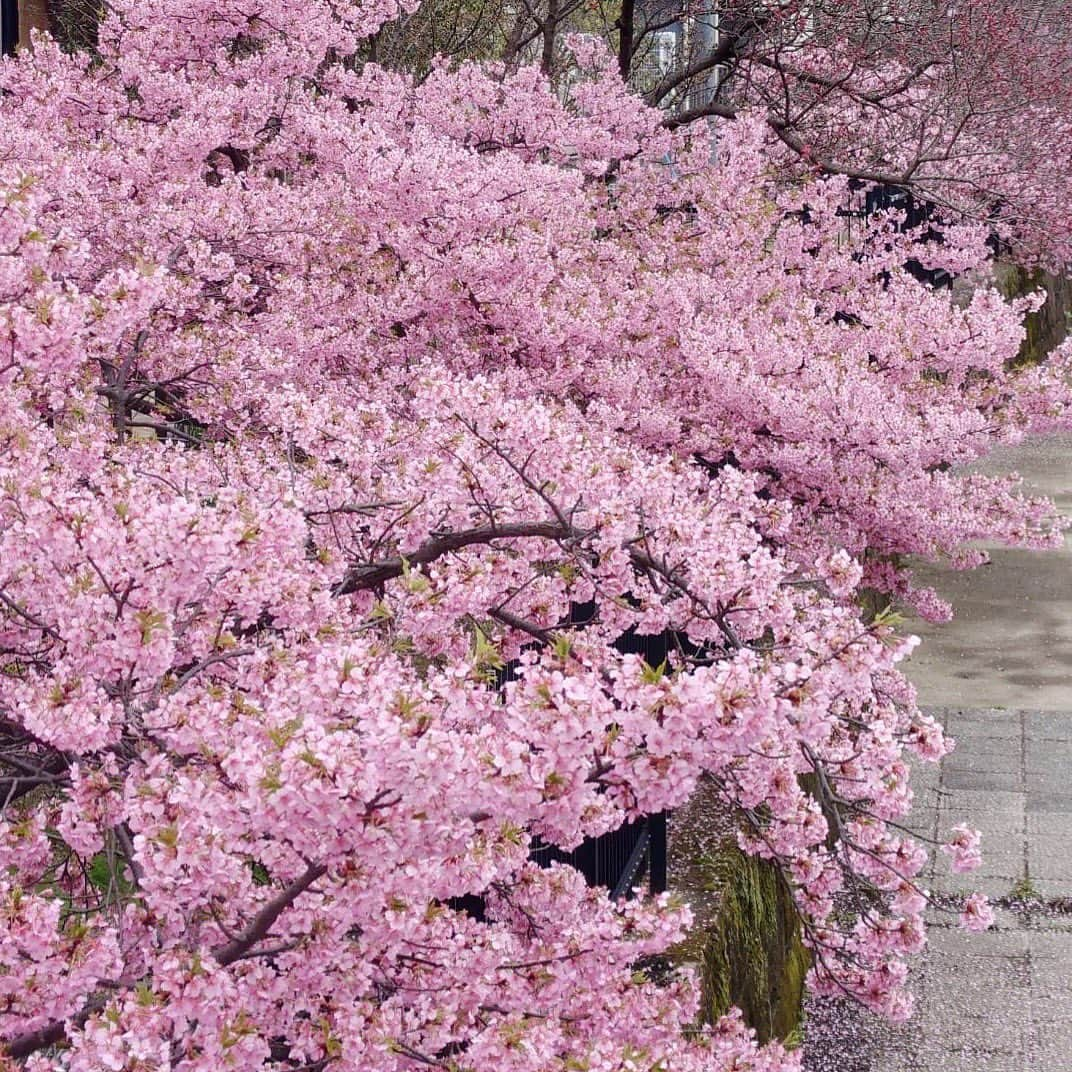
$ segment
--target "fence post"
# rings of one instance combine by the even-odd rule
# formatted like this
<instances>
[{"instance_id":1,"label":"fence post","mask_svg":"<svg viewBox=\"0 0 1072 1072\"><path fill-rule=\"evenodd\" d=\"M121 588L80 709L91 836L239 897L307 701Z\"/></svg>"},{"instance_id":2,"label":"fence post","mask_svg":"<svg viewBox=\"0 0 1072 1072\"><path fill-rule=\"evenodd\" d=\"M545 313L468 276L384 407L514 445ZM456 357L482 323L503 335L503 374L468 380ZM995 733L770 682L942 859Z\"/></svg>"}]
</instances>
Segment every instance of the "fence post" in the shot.
<instances>
[{"instance_id":1,"label":"fence post","mask_svg":"<svg viewBox=\"0 0 1072 1072\"><path fill-rule=\"evenodd\" d=\"M664 893L667 888L667 817L665 811L648 817L650 838L649 843L649 889L652 894Z\"/></svg>"}]
</instances>

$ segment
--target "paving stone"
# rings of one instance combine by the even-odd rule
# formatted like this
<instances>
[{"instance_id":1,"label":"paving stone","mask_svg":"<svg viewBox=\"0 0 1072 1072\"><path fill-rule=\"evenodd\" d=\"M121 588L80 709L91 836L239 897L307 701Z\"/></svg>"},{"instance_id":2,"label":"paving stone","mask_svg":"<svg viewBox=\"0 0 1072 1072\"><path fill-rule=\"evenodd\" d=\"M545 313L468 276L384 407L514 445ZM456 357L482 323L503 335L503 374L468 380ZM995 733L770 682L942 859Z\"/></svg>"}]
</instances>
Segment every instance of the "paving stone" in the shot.
<instances>
[{"instance_id":1,"label":"paving stone","mask_svg":"<svg viewBox=\"0 0 1072 1072\"><path fill-rule=\"evenodd\" d=\"M920 702L920 709L922 713L944 725L951 714L962 710L961 708Z\"/></svg>"},{"instance_id":2,"label":"paving stone","mask_svg":"<svg viewBox=\"0 0 1072 1072\"><path fill-rule=\"evenodd\" d=\"M1028 794L1063 795L1072 795L1072 780L1069 776L1069 772L1053 770L1039 771L1026 771L1025 778L1025 787Z\"/></svg>"},{"instance_id":3,"label":"paving stone","mask_svg":"<svg viewBox=\"0 0 1072 1072\"><path fill-rule=\"evenodd\" d=\"M1024 761L1024 768L1029 779L1033 775L1042 775L1056 777L1064 777L1066 785L1072 784L1072 755L1063 750L1056 752L1052 750L1038 749L1031 749L1026 754Z\"/></svg>"},{"instance_id":4,"label":"paving stone","mask_svg":"<svg viewBox=\"0 0 1072 1072\"><path fill-rule=\"evenodd\" d=\"M944 836L950 827L962 822L967 822L992 838L1000 834L1021 834L1025 829L1025 811L1023 798L1016 805L1006 806L1001 810L983 810L979 808L964 807L961 803L964 793L958 793L955 800L944 804L938 815L939 833Z\"/></svg>"},{"instance_id":5,"label":"paving stone","mask_svg":"<svg viewBox=\"0 0 1072 1072\"><path fill-rule=\"evenodd\" d=\"M1064 1052L1066 1062L1072 1063L1072 1025L1066 1021L1060 1022L1050 1022L1038 1034L1043 1047L1057 1049ZM1067 1001L1067 994L1063 998ZM1055 999L1060 1000L1056 994Z\"/></svg>"},{"instance_id":6,"label":"paving stone","mask_svg":"<svg viewBox=\"0 0 1072 1072\"><path fill-rule=\"evenodd\" d=\"M1019 750L1013 751L1008 749L980 751L973 749L959 748L948 756L943 765L947 779L950 772L972 772L1015 773L1019 778L1024 768L1024 761ZM1048 769L1039 773L1051 773ZM917 777L913 773L913 785Z\"/></svg>"},{"instance_id":7,"label":"paving stone","mask_svg":"<svg viewBox=\"0 0 1072 1072\"><path fill-rule=\"evenodd\" d=\"M908 824L944 832L961 820L984 830L985 867L974 875L952 876L946 860L936 864L935 885L959 883L992 886L1019 861L1027 861L1034 888L1046 898L1072 898L1072 688L1068 687L1072 640L1072 532L1062 549L1049 556L1021 550L995 550L990 569L969 574L913 562L916 579L955 601L957 617L949 624L910 623L925 641L905 664L929 715L943 723L959 749L942 762L941 793L919 793L919 812ZM972 936L940 922L949 918L931 910L931 946L916 968L920 1015L901 1030L861 1034L859 1044L836 1052L813 1067L827 1072L1072 1072L1072 913L1051 902L1003 906L996 931ZM1072 436L1064 434L996 452L973 469L990 476L1017 470L1024 475L1024 493L1052 495L1065 516L1072 516ZM968 695L981 697L977 709L962 705ZM916 784L933 786L924 776Z\"/></svg>"},{"instance_id":8,"label":"paving stone","mask_svg":"<svg viewBox=\"0 0 1072 1072\"><path fill-rule=\"evenodd\" d=\"M962 896L967 896L974 893L979 893L990 899L1004 899L1011 896L1022 876L1016 875L982 876L977 873L944 876L938 875L930 882L933 893Z\"/></svg>"},{"instance_id":9,"label":"paving stone","mask_svg":"<svg viewBox=\"0 0 1072 1072\"><path fill-rule=\"evenodd\" d=\"M1032 958L1031 969L1033 1000L1040 1001L1045 1011L1044 1018L1048 1020L1059 1019L1067 1015L1066 1005L1072 998L1072 962L1064 958L1058 958L1047 960Z\"/></svg>"},{"instance_id":10,"label":"paving stone","mask_svg":"<svg viewBox=\"0 0 1072 1072\"><path fill-rule=\"evenodd\" d=\"M956 745L954 750L948 758L964 755L979 755L998 754L1015 756L1019 757L1022 753L1022 740L1018 737L990 737L970 736L956 738ZM1028 746L1032 745L1029 740Z\"/></svg>"},{"instance_id":11,"label":"paving stone","mask_svg":"<svg viewBox=\"0 0 1072 1072\"><path fill-rule=\"evenodd\" d=\"M869 1061L868 1072L921 1072L922 1067L911 1054L891 1052L886 1052L876 1056Z\"/></svg>"},{"instance_id":12,"label":"paving stone","mask_svg":"<svg viewBox=\"0 0 1072 1072\"><path fill-rule=\"evenodd\" d=\"M939 810L937 806L931 806L923 801L914 806L909 816L901 821L903 825L924 828L936 822L938 818Z\"/></svg>"},{"instance_id":13,"label":"paving stone","mask_svg":"<svg viewBox=\"0 0 1072 1072\"><path fill-rule=\"evenodd\" d=\"M1035 834L1030 839L1027 846L1027 858L1030 877L1054 881L1068 881L1072 886L1072 844L1064 838L1043 834Z\"/></svg>"},{"instance_id":14,"label":"paving stone","mask_svg":"<svg viewBox=\"0 0 1072 1072\"><path fill-rule=\"evenodd\" d=\"M987 873L1004 874L1009 873L1005 868L994 866L991 861L996 857L1003 860L1007 857L1015 858L1022 872L1024 863L1028 858L1027 849L1028 837L1020 831L998 830L987 825L984 820L973 825L982 833L982 851L983 861L981 867L976 873Z\"/></svg>"},{"instance_id":15,"label":"paving stone","mask_svg":"<svg viewBox=\"0 0 1072 1072\"><path fill-rule=\"evenodd\" d=\"M1016 956L1024 956L1034 952L1036 939L1047 937L1033 935L1023 930L989 931L979 934L973 934L962 930L958 927L932 928L929 945L932 954L942 957L955 956L959 958L986 958ZM1048 950L1054 943L1043 940L1040 944Z\"/></svg>"},{"instance_id":16,"label":"paving stone","mask_svg":"<svg viewBox=\"0 0 1072 1072\"><path fill-rule=\"evenodd\" d=\"M1006 931L1013 931L1024 932L1028 930L1024 924L1024 912L1019 909L1014 910L1006 907L994 906L995 923L990 933L998 933Z\"/></svg>"},{"instance_id":17,"label":"paving stone","mask_svg":"<svg viewBox=\"0 0 1072 1072\"><path fill-rule=\"evenodd\" d=\"M1036 813L1058 813L1072 816L1072 793L1038 792L1029 794L1026 806L1028 811Z\"/></svg>"},{"instance_id":18,"label":"paving stone","mask_svg":"<svg viewBox=\"0 0 1072 1072\"><path fill-rule=\"evenodd\" d=\"M1023 742L1023 748L1025 756L1036 756L1044 754L1068 757L1072 756L1072 741L1055 739L1051 737L1042 736L1032 733L1029 729L1025 731Z\"/></svg>"},{"instance_id":19,"label":"paving stone","mask_svg":"<svg viewBox=\"0 0 1072 1072\"><path fill-rule=\"evenodd\" d=\"M910 763L912 784L915 791L937 785L940 778L941 765L932 763Z\"/></svg>"},{"instance_id":20,"label":"paving stone","mask_svg":"<svg viewBox=\"0 0 1072 1072\"><path fill-rule=\"evenodd\" d=\"M1025 794L1018 790L994 790L954 789L950 788L944 792L941 801L941 807L952 808L968 813L986 813L1008 811L1022 811L1025 803Z\"/></svg>"},{"instance_id":21,"label":"paving stone","mask_svg":"<svg viewBox=\"0 0 1072 1072\"><path fill-rule=\"evenodd\" d=\"M1033 740L1055 740L1072 742L1072 712L1067 713L1057 712L1028 712L1024 715L1025 735Z\"/></svg>"},{"instance_id":22,"label":"paving stone","mask_svg":"<svg viewBox=\"0 0 1072 1072\"><path fill-rule=\"evenodd\" d=\"M953 708L948 710L949 715L966 722L972 723L1019 722L1023 717L1023 713L1019 710L1010 710L1006 708Z\"/></svg>"},{"instance_id":23,"label":"paving stone","mask_svg":"<svg viewBox=\"0 0 1072 1072\"><path fill-rule=\"evenodd\" d=\"M1046 932L1072 934L1072 916L1065 912L1054 914L1051 907L1041 903L1038 907L1031 905L1022 906L1018 911L1022 918L1024 928L1037 932Z\"/></svg>"},{"instance_id":24,"label":"paving stone","mask_svg":"<svg viewBox=\"0 0 1072 1072\"><path fill-rule=\"evenodd\" d=\"M1072 1072L1072 1051L1063 1043L1054 1044L1043 1041L1040 1048L1037 1062L1029 1072Z\"/></svg>"},{"instance_id":25,"label":"paving stone","mask_svg":"<svg viewBox=\"0 0 1072 1072\"><path fill-rule=\"evenodd\" d=\"M1048 1032L1059 1031L1066 1025L1068 1017L1068 1006L1072 993L1069 988L1064 986L1048 987L1041 983L1033 988L1028 1000L1028 1014L1031 1022L1040 1038L1045 1038Z\"/></svg>"},{"instance_id":26,"label":"paving stone","mask_svg":"<svg viewBox=\"0 0 1072 1072\"><path fill-rule=\"evenodd\" d=\"M950 717L948 728L951 735L957 740L976 739L1021 739L1023 731L1019 721L1006 718L983 721L966 719L960 715Z\"/></svg>"},{"instance_id":27,"label":"paving stone","mask_svg":"<svg viewBox=\"0 0 1072 1072\"><path fill-rule=\"evenodd\" d=\"M999 995L1003 1001L1017 1007L1030 998L1035 991L1033 968L1029 956L1019 957L1001 957L984 960L968 958L951 958L944 961L930 957L928 962L941 986L929 994L921 1008L935 1001L941 1007L949 1006L949 1014L961 1015L970 1005L973 993L986 993Z\"/></svg>"},{"instance_id":28,"label":"paving stone","mask_svg":"<svg viewBox=\"0 0 1072 1072\"><path fill-rule=\"evenodd\" d=\"M937 852L925 881L940 895L979 891L995 899L1007 899L1027 876L1036 902L1008 902L998 911L996 928L984 934L968 934L955 926L955 912L929 911L929 948L915 967L918 1015L903 1028L874 1030L856 1037L851 1054L814 1065L816 1071L833 1068L850 1072L1072 1072L1072 912L1062 911L1059 900L1072 897L1072 717L1032 711L1024 715L996 709L975 712L949 708L941 712L961 747L943 761L938 789L928 771L918 778L917 806L904 823L914 830L943 837L960 821L982 830L984 863L975 873L953 874L948 856Z\"/></svg>"},{"instance_id":29,"label":"paving stone","mask_svg":"<svg viewBox=\"0 0 1072 1072\"><path fill-rule=\"evenodd\" d=\"M1067 880L1040 878L1031 880L1033 886L1037 891L1039 897L1046 901L1063 900L1072 897L1072 881Z\"/></svg>"},{"instance_id":30,"label":"paving stone","mask_svg":"<svg viewBox=\"0 0 1072 1072\"><path fill-rule=\"evenodd\" d=\"M1066 1024L1047 1024L1040 1032L1037 1069L1041 1072L1067 1072L1072 1068L1072 1029Z\"/></svg>"},{"instance_id":31,"label":"paving stone","mask_svg":"<svg viewBox=\"0 0 1072 1072\"><path fill-rule=\"evenodd\" d=\"M980 868L964 874L969 883L973 878L1001 876L1015 880L1025 875L1025 855L1022 846L1018 846L1012 851L999 851L992 843L988 848L984 844L983 862ZM941 877L958 874L952 870L952 859L947 855L939 852L935 864L935 875ZM999 843L1003 849L1004 843Z\"/></svg>"},{"instance_id":32,"label":"paving stone","mask_svg":"<svg viewBox=\"0 0 1072 1072\"><path fill-rule=\"evenodd\" d=\"M1007 1054L991 1054L959 1051L941 1055L941 1065L933 1064L926 1065L927 1072L983 1072L1042 1072L1042 1070L1027 1066L1019 1056L1011 1056ZM1068 1072L1067 1069L1052 1068L1045 1072Z\"/></svg>"},{"instance_id":33,"label":"paving stone","mask_svg":"<svg viewBox=\"0 0 1072 1072\"><path fill-rule=\"evenodd\" d=\"M1023 775L1018 765L1016 770L991 772L977 769L948 769L943 772L942 781L942 788L952 790L981 790L1020 791L1023 787ZM1046 786L1049 791L1060 792L1061 785Z\"/></svg>"},{"instance_id":34,"label":"paving stone","mask_svg":"<svg viewBox=\"0 0 1072 1072\"><path fill-rule=\"evenodd\" d=\"M1066 838L1072 845L1072 816L1067 814L1039 812L1040 813L1028 813L1026 817L1027 821L1026 829L1029 836L1036 834L1046 834L1052 836Z\"/></svg>"},{"instance_id":35,"label":"paving stone","mask_svg":"<svg viewBox=\"0 0 1072 1072\"><path fill-rule=\"evenodd\" d=\"M969 1006L961 1005L947 1013L944 1009L930 1009L923 1014L921 1029L925 1038L955 1053L973 1052L983 1055L1019 1057L1025 1049L1025 1033L1030 1031L1029 1025L1009 1016L1009 1008L994 1008L986 1016L974 1016L968 1010Z\"/></svg>"},{"instance_id":36,"label":"paving stone","mask_svg":"<svg viewBox=\"0 0 1072 1072\"><path fill-rule=\"evenodd\" d=\"M1034 959L1057 959L1066 958L1072 965L1072 940L1067 933L1055 932L1042 932L1028 933L1030 953Z\"/></svg>"}]
</instances>

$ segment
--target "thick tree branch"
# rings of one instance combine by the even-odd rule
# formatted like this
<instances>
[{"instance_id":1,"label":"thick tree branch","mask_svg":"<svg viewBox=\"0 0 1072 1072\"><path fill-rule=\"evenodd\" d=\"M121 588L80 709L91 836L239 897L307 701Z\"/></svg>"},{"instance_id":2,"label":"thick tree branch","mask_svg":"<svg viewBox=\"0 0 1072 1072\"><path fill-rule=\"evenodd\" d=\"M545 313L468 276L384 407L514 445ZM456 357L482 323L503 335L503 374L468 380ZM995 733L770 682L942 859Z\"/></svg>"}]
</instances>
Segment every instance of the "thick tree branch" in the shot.
<instances>
[{"instance_id":1,"label":"thick tree branch","mask_svg":"<svg viewBox=\"0 0 1072 1072\"><path fill-rule=\"evenodd\" d=\"M646 103L654 107L660 106L667 96L679 87L696 77L726 63L737 56L740 42L739 38L726 35L716 48L698 57L678 71L668 73L645 97Z\"/></svg>"},{"instance_id":2,"label":"thick tree branch","mask_svg":"<svg viewBox=\"0 0 1072 1072\"><path fill-rule=\"evenodd\" d=\"M403 575L407 568L428 564L445 555L469 546L491 543L502 539L541 538L555 540L572 540L581 538L585 535L582 531L558 521L544 521L499 524L433 535L424 541L412 553L358 566L351 569L335 587L334 595L344 595L375 588L389 580Z\"/></svg>"},{"instance_id":3,"label":"thick tree branch","mask_svg":"<svg viewBox=\"0 0 1072 1072\"><path fill-rule=\"evenodd\" d=\"M304 892L318 879L328 871L325 864L311 864L301 876L283 890L260 910L246 929L224 946L216 949L213 954L220 966L226 966L245 956L255 944L265 938L280 915Z\"/></svg>"},{"instance_id":4,"label":"thick tree branch","mask_svg":"<svg viewBox=\"0 0 1072 1072\"><path fill-rule=\"evenodd\" d=\"M880 184L903 186L912 183L919 163L914 161L902 171L896 172L862 168L816 154L806 142L781 119L768 115L767 124L780 141L802 158L809 166L819 172ZM674 114L668 114L663 120L663 125L669 129L675 129L704 118L736 119L739 115L738 109L715 100Z\"/></svg>"},{"instance_id":5,"label":"thick tree branch","mask_svg":"<svg viewBox=\"0 0 1072 1072\"><path fill-rule=\"evenodd\" d=\"M70 1023L75 1029L81 1028L91 1016L103 1010L109 998L104 995L98 995L87 1002L80 1011L67 1020L53 1021L34 1031L18 1036L3 1045L4 1049L0 1053L16 1060L28 1057L37 1051L61 1044L67 1036L67 1024Z\"/></svg>"},{"instance_id":6,"label":"thick tree branch","mask_svg":"<svg viewBox=\"0 0 1072 1072\"><path fill-rule=\"evenodd\" d=\"M635 49L634 37L635 31L635 0L623 0L618 24L619 28L619 43L618 56L619 72L624 82L629 80Z\"/></svg>"}]
</instances>

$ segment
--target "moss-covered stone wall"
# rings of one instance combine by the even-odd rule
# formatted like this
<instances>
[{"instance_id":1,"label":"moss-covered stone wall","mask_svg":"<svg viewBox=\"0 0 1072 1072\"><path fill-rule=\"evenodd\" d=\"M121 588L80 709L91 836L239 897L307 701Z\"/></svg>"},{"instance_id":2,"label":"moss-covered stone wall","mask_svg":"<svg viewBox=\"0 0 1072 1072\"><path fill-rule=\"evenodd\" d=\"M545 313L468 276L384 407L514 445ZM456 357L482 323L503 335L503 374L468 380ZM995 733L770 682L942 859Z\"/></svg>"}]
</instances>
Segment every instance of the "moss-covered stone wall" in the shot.
<instances>
[{"instance_id":1,"label":"moss-covered stone wall","mask_svg":"<svg viewBox=\"0 0 1072 1072\"><path fill-rule=\"evenodd\" d=\"M703 1018L713 1022L732 1006L738 1006L761 1041L795 1038L800 1026L805 976L810 962L801 941L800 923L788 891L771 863L747 856L733 844L727 844L719 858L709 865L721 891L721 905L715 918L704 930L700 962L703 982Z\"/></svg>"},{"instance_id":2,"label":"moss-covered stone wall","mask_svg":"<svg viewBox=\"0 0 1072 1072\"><path fill-rule=\"evenodd\" d=\"M802 943L800 921L788 889L772 864L741 852L732 833L724 824L718 833L711 829L711 809L696 805L710 802L702 789L687 808L673 818L679 825L676 838L671 837L671 866L676 875L675 890L689 901L697 921L689 938L676 951L675 959L696 965L702 981L702 1020L712 1023L736 1005L762 1042L777 1038L791 1043L799 1036L808 954ZM689 825L682 831L680 824L683 818Z\"/></svg>"},{"instance_id":3,"label":"moss-covered stone wall","mask_svg":"<svg viewBox=\"0 0 1072 1072\"><path fill-rule=\"evenodd\" d=\"M1026 317L1025 322L1026 336L1021 346L1017 362L1024 364L1035 364L1043 360L1048 353L1065 339L1069 330L1069 315L1072 310L1072 281L1038 269L1032 271L1012 264L998 264L995 270L995 279L1000 290L1007 298L1018 297L1041 290L1046 293L1046 301L1042 308Z\"/></svg>"}]
</instances>

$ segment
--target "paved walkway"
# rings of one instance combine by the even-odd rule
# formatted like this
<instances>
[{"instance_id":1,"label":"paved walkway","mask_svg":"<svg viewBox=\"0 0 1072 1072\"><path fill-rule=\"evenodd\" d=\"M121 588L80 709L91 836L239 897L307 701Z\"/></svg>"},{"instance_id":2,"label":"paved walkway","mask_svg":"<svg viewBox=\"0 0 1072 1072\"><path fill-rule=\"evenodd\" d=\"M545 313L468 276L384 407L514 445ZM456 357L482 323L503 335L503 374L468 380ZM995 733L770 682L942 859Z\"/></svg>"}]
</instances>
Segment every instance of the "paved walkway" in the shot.
<instances>
[{"instance_id":1,"label":"paved walkway","mask_svg":"<svg viewBox=\"0 0 1072 1072\"><path fill-rule=\"evenodd\" d=\"M924 703L952 706L1026 708L1072 712L1072 539L1066 539L1063 550L1043 552L984 545L991 555L990 565L959 573L924 563L915 566L916 581L933 587L956 608L954 621L937 625L912 620L909 627L924 640L908 667ZM1072 517L1072 436L1056 436L994 453L977 471L993 475L1019 471L1024 478L1026 492L1051 497L1065 516Z\"/></svg>"},{"instance_id":2,"label":"paved walkway","mask_svg":"<svg viewBox=\"0 0 1072 1072\"><path fill-rule=\"evenodd\" d=\"M957 606L957 618L946 626L917 628L926 642L906 667L925 705L947 725L959 748L937 768L920 769L912 825L931 838L964 820L984 831L984 864L975 874L952 875L942 853L927 876L932 891L951 897L978 888L1000 904L996 929L978 936L959 931L954 916L932 910L930 948L914 970L918 1014L904 1027L893 1028L841 1002L813 1003L809 1010L807 1067L815 1072L1072 1072L1072 540L1052 555L998 549L991 566L961 575L928 568L926 579ZM1019 467L1029 486L1055 497L1065 513L1072 514L1072 438L1059 438L1009 453L990 463L995 472Z\"/></svg>"}]
</instances>

